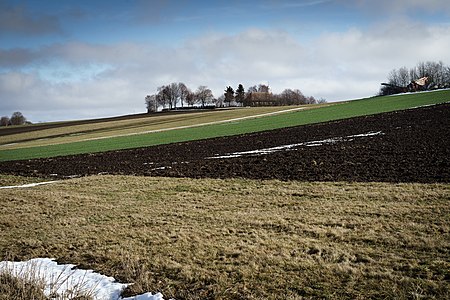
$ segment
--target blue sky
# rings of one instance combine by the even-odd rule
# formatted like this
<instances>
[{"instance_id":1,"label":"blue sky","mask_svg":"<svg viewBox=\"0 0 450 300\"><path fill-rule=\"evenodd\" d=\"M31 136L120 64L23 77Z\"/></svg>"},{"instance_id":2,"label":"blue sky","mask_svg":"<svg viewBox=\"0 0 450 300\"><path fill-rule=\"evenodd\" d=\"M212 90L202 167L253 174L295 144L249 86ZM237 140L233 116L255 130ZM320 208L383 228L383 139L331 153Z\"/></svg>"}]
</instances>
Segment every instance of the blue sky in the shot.
<instances>
[{"instance_id":1,"label":"blue sky","mask_svg":"<svg viewBox=\"0 0 450 300\"><path fill-rule=\"evenodd\" d=\"M261 83L269 83L273 92L278 93L287 88L300 89L304 94L335 101L375 95L390 70L404 66L412 67L421 61L441 61L450 65L450 2L446 0L388 0L370 1L366 0L214 1L127 0L119 1L59 1L55 0L25 1L1 0L0 5L0 114L8 116L18 110L33 122L97 117L145 112L144 96L155 92L158 86L174 82L184 82L194 91L200 84L210 87L217 98L227 85L236 86L241 83L246 87Z\"/></svg>"}]
</instances>

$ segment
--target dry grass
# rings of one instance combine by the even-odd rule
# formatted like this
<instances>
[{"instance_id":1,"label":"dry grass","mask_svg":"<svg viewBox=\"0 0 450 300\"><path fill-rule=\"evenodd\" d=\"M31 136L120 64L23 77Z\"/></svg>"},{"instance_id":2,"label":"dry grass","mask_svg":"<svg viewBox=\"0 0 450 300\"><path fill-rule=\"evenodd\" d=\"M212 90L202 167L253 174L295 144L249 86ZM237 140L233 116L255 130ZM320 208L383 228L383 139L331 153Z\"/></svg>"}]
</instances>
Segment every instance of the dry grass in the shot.
<instances>
[{"instance_id":1,"label":"dry grass","mask_svg":"<svg viewBox=\"0 0 450 300\"><path fill-rule=\"evenodd\" d=\"M37 178L21 177L10 175L1 175L0 178L0 187L10 186L14 186L27 184L41 182L45 181L54 180L54 177L53 179L45 178Z\"/></svg>"},{"instance_id":2,"label":"dry grass","mask_svg":"<svg viewBox=\"0 0 450 300\"><path fill-rule=\"evenodd\" d=\"M43 270L37 265L31 264L19 270L14 270L8 267L0 269L0 300L94 300L94 290L84 289L82 281L71 289L67 289L63 292L61 292L60 288L66 286L66 281L70 279L62 273L56 277L52 278L51 282L45 282L42 276ZM47 292L48 296L45 293Z\"/></svg>"},{"instance_id":3,"label":"dry grass","mask_svg":"<svg viewBox=\"0 0 450 300\"><path fill-rule=\"evenodd\" d=\"M250 108L225 110L218 110L192 113L178 114L169 114L151 115L147 118L124 120L104 122L82 125L70 125L63 127L16 134L1 137L1 149L13 149L75 142L90 139L109 137L163 129L200 124L250 116L255 115L275 112L294 108L292 107L254 107ZM317 108L325 105L309 105L304 108Z\"/></svg>"},{"instance_id":4,"label":"dry grass","mask_svg":"<svg viewBox=\"0 0 450 300\"><path fill-rule=\"evenodd\" d=\"M313 298L344 299L395 299L450 298L450 201L449 185L336 183L311 183L243 180L203 180L117 176L96 176L65 181L57 184L26 189L0 190L0 252L14 259L27 259L37 257L56 257L59 262L76 264L116 278L123 282L136 282L126 293L162 292L166 298L187 299L292 299Z\"/></svg>"},{"instance_id":5,"label":"dry grass","mask_svg":"<svg viewBox=\"0 0 450 300\"><path fill-rule=\"evenodd\" d=\"M43 292L43 286L38 282L32 282L24 280L7 273L0 273L0 300L9 300L13 299L18 300L47 300Z\"/></svg>"}]
</instances>

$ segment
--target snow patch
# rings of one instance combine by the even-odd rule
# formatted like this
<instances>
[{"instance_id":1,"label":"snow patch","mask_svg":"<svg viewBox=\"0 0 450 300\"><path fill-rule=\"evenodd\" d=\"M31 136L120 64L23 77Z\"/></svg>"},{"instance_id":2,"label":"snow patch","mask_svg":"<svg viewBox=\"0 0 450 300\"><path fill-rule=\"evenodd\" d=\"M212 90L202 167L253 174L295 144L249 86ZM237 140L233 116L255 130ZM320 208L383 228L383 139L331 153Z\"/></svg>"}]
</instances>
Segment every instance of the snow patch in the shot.
<instances>
[{"instance_id":1,"label":"snow patch","mask_svg":"<svg viewBox=\"0 0 450 300\"><path fill-rule=\"evenodd\" d=\"M161 167L153 168L152 171L157 170L161 170L169 169L173 168L169 166L165 167L167 166L163 166Z\"/></svg>"},{"instance_id":2,"label":"snow patch","mask_svg":"<svg viewBox=\"0 0 450 300\"><path fill-rule=\"evenodd\" d=\"M446 89L427 90L423 91L409 92L400 93L396 94L388 95L386 95L390 97L394 96L405 95L414 94L431 93L439 91L445 91L450 90L449 88L444 88Z\"/></svg>"},{"instance_id":3,"label":"snow patch","mask_svg":"<svg viewBox=\"0 0 450 300\"><path fill-rule=\"evenodd\" d=\"M60 181L48 181L46 182L32 183L28 184L12 186L4 186L0 187L0 189L4 189L21 188L26 188L33 187L41 185L51 184L59 182Z\"/></svg>"},{"instance_id":4,"label":"snow patch","mask_svg":"<svg viewBox=\"0 0 450 300\"><path fill-rule=\"evenodd\" d=\"M59 265L54 260L47 258L37 258L22 262L0 261L0 271L6 271L19 278L42 280L45 285L44 293L47 297L54 293L58 294L58 299L65 295L69 295L74 291L85 292L89 295L92 295L94 300L164 300L162 293L155 294L147 293L141 295L124 298L120 296L121 292L130 284L117 283L114 278L99 274L89 270L75 269L76 265L69 264Z\"/></svg>"},{"instance_id":5,"label":"snow patch","mask_svg":"<svg viewBox=\"0 0 450 300\"><path fill-rule=\"evenodd\" d=\"M428 107L434 106L442 104L446 104L450 103L450 101L446 101L448 102L439 103L424 105L417 106L409 108L410 109L415 109L419 108Z\"/></svg>"},{"instance_id":6,"label":"snow patch","mask_svg":"<svg viewBox=\"0 0 450 300\"><path fill-rule=\"evenodd\" d=\"M350 141L356 138L366 137L379 135L384 134L380 131L376 132L372 132L361 134L351 135L343 137L338 137L321 140L305 142L285 145L255 150L246 151L230 153L225 155L210 157L206 159L223 159L234 158L244 156L254 156L270 154L275 152L282 151L289 151L296 147L303 146L311 147L324 145L325 144L332 144L338 142L346 141Z\"/></svg>"},{"instance_id":7,"label":"snow patch","mask_svg":"<svg viewBox=\"0 0 450 300\"><path fill-rule=\"evenodd\" d=\"M17 145L18 144L16 141L15 143L11 143L0 145L0 147L3 147Z\"/></svg>"}]
</instances>

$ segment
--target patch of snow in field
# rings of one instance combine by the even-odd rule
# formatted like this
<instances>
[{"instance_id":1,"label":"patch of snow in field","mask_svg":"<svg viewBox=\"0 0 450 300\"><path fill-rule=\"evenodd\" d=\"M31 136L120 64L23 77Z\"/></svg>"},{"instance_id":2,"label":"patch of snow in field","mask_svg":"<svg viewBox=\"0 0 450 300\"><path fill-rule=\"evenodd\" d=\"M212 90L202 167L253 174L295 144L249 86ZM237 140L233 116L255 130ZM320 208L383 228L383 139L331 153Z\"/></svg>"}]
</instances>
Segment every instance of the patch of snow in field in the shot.
<instances>
[{"instance_id":1,"label":"patch of snow in field","mask_svg":"<svg viewBox=\"0 0 450 300\"><path fill-rule=\"evenodd\" d=\"M351 135L344 137L338 137L321 140L305 142L293 144L278 146L274 147L255 150L246 151L230 153L225 155L220 156L208 157L208 159L221 159L234 158L248 155L251 156L264 155L269 154L280 151L289 151L296 147L303 146L311 147L324 145L325 144L330 144L338 142L347 141L351 141L355 138L367 137L372 136L384 134L380 131L377 132L372 132L361 134Z\"/></svg>"},{"instance_id":2,"label":"patch of snow in field","mask_svg":"<svg viewBox=\"0 0 450 300\"><path fill-rule=\"evenodd\" d=\"M446 101L448 102L439 103L424 105L412 107L409 109L414 109L426 107L434 106L442 104L446 104L450 103L450 101Z\"/></svg>"},{"instance_id":3,"label":"patch of snow in field","mask_svg":"<svg viewBox=\"0 0 450 300\"><path fill-rule=\"evenodd\" d=\"M347 136L345 138L363 137L374 136L384 134L382 131L377 131L379 132L369 132L369 133L353 135Z\"/></svg>"},{"instance_id":4,"label":"patch of snow in field","mask_svg":"<svg viewBox=\"0 0 450 300\"><path fill-rule=\"evenodd\" d=\"M0 262L0 271L6 271L14 276L21 278L42 280L45 285L44 294L47 296L58 294L58 299L65 295L70 295L71 291L85 291L88 295L92 295L94 300L164 300L162 293L155 294L147 293L141 295L124 298L120 296L121 292L130 284L117 283L114 278L96 273L91 270L87 270L75 269L75 265L70 264L60 265L51 259L47 258L37 258L22 262L16 262L6 261Z\"/></svg>"},{"instance_id":5,"label":"patch of snow in field","mask_svg":"<svg viewBox=\"0 0 450 300\"><path fill-rule=\"evenodd\" d=\"M60 181L49 181L45 182L42 182L26 184L22 185L12 186L4 186L0 187L0 189L4 189L21 188L26 188L33 187L41 185L51 184L59 182Z\"/></svg>"},{"instance_id":6,"label":"patch of snow in field","mask_svg":"<svg viewBox=\"0 0 450 300\"><path fill-rule=\"evenodd\" d=\"M19 143L16 142L14 143L12 143L0 145L0 147L3 147L16 145Z\"/></svg>"},{"instance_id":7,"label":"patch of snow in field","mask_svg":"<svg viewBox=\"0 0 450 300\"><path fill-rule=\"evenodd\" d=\"M163 166L161 167L154 168L151 170L161 170L170 169L173 167L167 166L169 167Z\"/></svg>"},{"instance_id":8,"label":"patch of snow in field","mask_svg":"<svg viewBox=\"0 0 450 300\"><path fill-rule=\"evenodd\" d=\"M405 95L414 94L431 93L439 91L445 91L450 90L449 88L444 89L430 90L429 90L413 92L407 92L395 94L389 95L386 95L390 97L393 96Z\"/></svg>"}]
</instances>

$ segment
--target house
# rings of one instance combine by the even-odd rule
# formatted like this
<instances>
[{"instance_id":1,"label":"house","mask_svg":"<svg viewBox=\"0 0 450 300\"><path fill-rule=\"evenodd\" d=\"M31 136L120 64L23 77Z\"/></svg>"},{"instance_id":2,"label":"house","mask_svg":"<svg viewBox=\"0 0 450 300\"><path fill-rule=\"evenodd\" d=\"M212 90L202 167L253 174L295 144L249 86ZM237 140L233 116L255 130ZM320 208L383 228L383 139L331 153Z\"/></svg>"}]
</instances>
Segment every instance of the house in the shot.
<instances>
[{"instance_id":1,"label":"house","mask_svg":"<svg viewBox=\"0 0 450 300\"><path fill-rule=\"evenodd\" d=\"M407 87L407 89L411 92L426 90L429 79L427 76L412 81L411 82Z\"/></svg>"}]
</instances>

